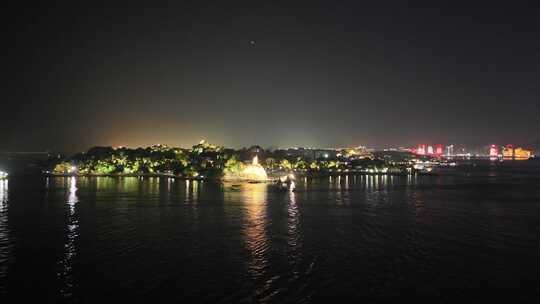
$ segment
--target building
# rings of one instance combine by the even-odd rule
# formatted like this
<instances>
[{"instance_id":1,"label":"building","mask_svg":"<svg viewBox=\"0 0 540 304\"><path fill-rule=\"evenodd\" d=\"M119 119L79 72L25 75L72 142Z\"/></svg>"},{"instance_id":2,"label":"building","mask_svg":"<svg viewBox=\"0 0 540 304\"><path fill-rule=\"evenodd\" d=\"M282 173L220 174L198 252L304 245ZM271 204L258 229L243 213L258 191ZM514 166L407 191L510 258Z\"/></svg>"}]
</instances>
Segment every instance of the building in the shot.
<instances>
[{"instance_id":1,"label":"building","mask_svg":"<svg viewBox=\"0 0 540 304\"><path fill-rule=\"evenodd\" d=\"M417 149L416 150L416 154L421 155L426 155L426 145L424 144L419 144Z\"/></svg>"},{"instance_id":2,"label":"building","mask_svg":"<svg viewBox=\"0 0 540 304\"><path fill-rule=\"evenodd\" d=\"M443 154L443 145L441 144L436 144L435 147L435 154L439 156L442 156Z\"/></svg>"},{"instance_id":3,"label":"building","mask_svg":"<svg viewBox=\"0 0 540 304\"><path fill-rule=\"evenodd\" d=\"M366 147L362 146L358 146L358 147L344 149L343 153L347 158L356 159L373 158L373 153L370 152Z\"/></svg>"},{"instance_id":4,"label":"building","mask_svg":"<svg viewBox=\"0 0 540 304\"><path fill-rule=\"evenodd\" d=\"M519 160L526 160L532 157L532 151L530 150L523 149L520 147L518 147L514 149L514 159Z\"/></svg>"},{"instance_id":5,"label":"building","mask_svg":"<svg viewBox=\"0 0 540 304\"><path fill-rule=\"evenodd\" d=\"M518 147L514 148L512 144L509 144L504 147L503 148L503 156L506 160L507 159L526 160L532 157L533 154L531 150L524 149L520 147Z\"/></svg>"},{"instance_id":6,"label":"building","mask_svg":"<svg viewBox=\"0 0 540 304\"><path fill-rule=\"evenodd\" d=\"M416 149L411 149L413 153L417 154L418 155L425 155L439 157L443 155L443 145L441 144L429 145L423 144L419 144Z\"/></svg>"},{"instance_id":7,"label":"building","mask_svg":"<svg viewBox=\"0 0 540 304\"><path fill-rule=\"evenodd\" d=\"M447 156L453 156L454 154L454 145L450 145L446 147L447 151Z\"/></svg>"},{"instance_id":8,"label":"building","mask_svg":"<svg viewBox=\"0 0 540 304\"><path fill-rule=\"evenodd\" d=\"M497 146L495 145L491 145L489 150L489 154L490 158L494 158L498 157L499 153L499 150Z\"/></svg>"},{"instance_id":9,"label":"building","mask_svg":"<svg viewBox=\"0 0 540 304\"><path fill-rule=\"evenodd\" d=\"M508 159L512 159L514 156L514 150L513 145L509 144L503 147L503 153L502 153L504 158Z\"/></svg>"}]
</instances>

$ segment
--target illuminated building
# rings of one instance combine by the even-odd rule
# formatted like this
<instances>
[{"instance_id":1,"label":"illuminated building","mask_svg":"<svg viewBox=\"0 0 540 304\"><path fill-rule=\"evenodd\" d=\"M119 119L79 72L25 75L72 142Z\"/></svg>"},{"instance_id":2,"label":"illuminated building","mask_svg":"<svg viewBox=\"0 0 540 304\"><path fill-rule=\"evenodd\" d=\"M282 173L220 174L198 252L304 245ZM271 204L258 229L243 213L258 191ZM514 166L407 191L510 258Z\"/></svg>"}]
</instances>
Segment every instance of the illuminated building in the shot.
<instances>
[{"instance_id":1,"label":"illuminated building","mask_svg":"<svg viewBox=\"0 0 540 304\"><path fill-rule=\"evenodd\" d=\"M418 155L441 156L442 156L443 152L443 145L439 144L433 145L419 144L416 149L412 149L412 152Z\"/></svg>"},{"instance_id":2,"label":"illuminated building","mask_svg":"<svg viewBox=\"0 0 540 304\"><path fill-rule=\"evenodd\" d=\"M513 145L509 144L503 148L503 153L502 153L504 158L510 158L510 159L514 157L514 152Z\"/></svg>"},{"instance_id":3,"label":"illuminated building","mask_svg":"<svg viewBox=\"0 0 540 304\"><path fill-rule=\"evenodd\" d=\"M513 145L509 144L503 148L503 156L506 160L507 159L526 160L532 157L532 151L518 147L514 148Z\"/></svg>"},{"instance_id":4,"label":"illuminated building","mask_svg":"<svg viewBox=\"0 0 540 304\"><path fill-rule=\"evenodd\" d=\"M435 154L439 156L441 156L443 153L443 145L441 144L436 144L435 147Z\"/></svg>"},{"instance_id":5,"label":"illuminated building","mask_svg":"<svg viewBox=\"0 0 540 304\"><path fill-rule=\"evenodd\" d=\"M424 144L419 144L417 150L416 149L416 154L421 155L426 155L426 145Z\"/></svg>"},{"instance_id":6,"label":"illuminated building","mask_svg":"<svg viewBox=\"0 0 540 304\"><path fill-rule=\"evenodd\" d=\"M494 158L498 157L499 151L498 152L498 147L495 145L491 145L490 148L489 152L489 156L492 158Z\"/></svg>"},{"instance_id":7,"label":"illuminated building","mask_svg":"<svg viewBox=\"0 0 540 304\"><path fill-rule=\"evenodd\" d=\"M362 159L367 158L373 158L373 153L369 152L367 148L363 146L357 146L359 147L345 149L345 155L350 158Z\"/></svg>"},{"instance_id":8,"label":"illuminated building","mask_svg":"<svg viewBox=\"0 0 540 304\"><path fill-rule=\"evenodd\" d=\"M454 154L454 145L451 145L447 146L447 156L453 156Z\"/></svg>"},{"instance_id":9,"label":"illuminated building","mask_svg":"<svg viewBox=\"0 0 540 304\"><path fill-rule=\"evenodd\" d=\"M532 154L532 151L530 150L523 149L520 147L518 147L514 149L514 158L517 160L525 160L530 158Z\"/></svg>"}]
</instances>

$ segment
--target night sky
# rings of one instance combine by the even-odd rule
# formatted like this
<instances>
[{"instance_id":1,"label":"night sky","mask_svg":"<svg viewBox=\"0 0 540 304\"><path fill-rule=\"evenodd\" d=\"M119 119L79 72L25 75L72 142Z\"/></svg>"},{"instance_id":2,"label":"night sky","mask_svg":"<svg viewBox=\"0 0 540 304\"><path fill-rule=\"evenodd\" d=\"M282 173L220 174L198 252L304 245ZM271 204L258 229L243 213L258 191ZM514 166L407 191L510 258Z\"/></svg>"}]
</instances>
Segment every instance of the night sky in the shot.
<instances>
[{"instance_id":1,"label":"night sky","mask_svg":"<svg viewBox=\"0 0 540 304\"><path fill-rule=\"evenodd\" d=\"M214 143L235 147L257 144L267 147L365 145L379 147L426 143L504 144L508 143L527 144L540 139L540 9L506 0L506 7L455 7L433 2L437 7L395 5L385 1L369 1L387 6L366 7L364 1L312 1L302 4L252 1L241 3L222 1L217 3L176 1L162 8L137 6L135 1L127 7L97 7L95 2L89 7L48 4L42 7L15 8L5 12L3 72L5 76L2 103L0 151L77 151L96 145L149 145L158 143L188 147L203 138Z\"/></svg>"}]
</instances>

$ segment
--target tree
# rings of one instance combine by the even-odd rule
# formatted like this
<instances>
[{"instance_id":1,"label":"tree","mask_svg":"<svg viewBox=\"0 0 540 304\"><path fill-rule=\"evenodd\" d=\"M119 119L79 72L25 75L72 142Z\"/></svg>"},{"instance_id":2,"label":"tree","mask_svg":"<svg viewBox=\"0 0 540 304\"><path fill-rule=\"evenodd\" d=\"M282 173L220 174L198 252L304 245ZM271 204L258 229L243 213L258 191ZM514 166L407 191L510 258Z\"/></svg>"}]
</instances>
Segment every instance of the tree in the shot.
<instances>
[{"instance_id":1,"label":"tree","mask_svg":"<svg viewBox=\"0 0 540 304\"><path fill-rule=\"evenodd\" d=\"M117 171L117 168L112 162L104 160L98 160L95 166L95 173L102 174L111 174Z\"/></svg>"},{"instance_id":2,"label":"tree","mask_svg":"<svg viewBox=\"0 0 540 304\"><path fill-rule=\"evenodd\" d=\"M58 174L66 174L73 173L73 167L71 163L67 162L61 162L54 167L53 172L53 173Z\"/></svg>"},{"instance_id":3,"label":"tree","mask_svg":"<svg viewBox=\"0 0 540 304\"><path fill-rule=\"evenodd\" d=\"M307 169L308 165L307 162L300 158L298 158L296 162L295 162L293 167L296 169L298 169L302 170Z\"/></svg>"},{"instance_id":4,"label":"tree","mask_svg":"<svg viewBox=\"0 0 540 304\"><path fill-rule=\"evenodd\" d=\"M245 169L245 167L244 163L238 160L236 156L232 156L232 157L228 159L225 163L224 168L224 172L227 174L237 174L241 172Z\"/></svg>"},{"instance_id":5,"label":"tree","mask_svg":"<svg viewBox=\"0 0 540 304\"><path fill-rule=\"evenodd\" d=\"M292 166L290 162L286 159L282 159L284 160L281 160L280 164L280 168L284 169L285 170L292 170Z\"/></svg>"}]
</instances>

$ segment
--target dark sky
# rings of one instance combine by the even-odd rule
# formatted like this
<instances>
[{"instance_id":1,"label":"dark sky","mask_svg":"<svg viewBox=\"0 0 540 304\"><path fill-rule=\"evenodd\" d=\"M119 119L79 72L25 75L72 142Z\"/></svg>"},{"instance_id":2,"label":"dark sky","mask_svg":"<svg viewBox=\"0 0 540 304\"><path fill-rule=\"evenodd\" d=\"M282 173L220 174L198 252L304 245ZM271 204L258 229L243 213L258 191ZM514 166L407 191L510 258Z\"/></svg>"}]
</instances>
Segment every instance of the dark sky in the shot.
<instances>
[{"instance_id":1,"label":"dark sky","mask_svg":"<svg viewBox=\"0 0 540 304\"><path fill-rule=\"evenodd\" d=\"M91 1L92 7L56 5L6 9L3 66L5 78L2 106L0 150L45 150L76 151L95 145L146 145L161 143L188 147L202 139L229 146L259 144L263 146L323 146L363 145L374 146L412 145L419 142L484 144L527 143L540 139L540 9L533 7L533 1L520 6L511 1L496 7L455 7L432 0L432 7L412 5L408 2L369 1L381 7L364 6L368 1L312 1L302 4L268 1L174 2L166 7L142 7L131 1L129 6L99 7Z\"/></svg>"}]
</instances>

